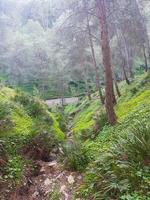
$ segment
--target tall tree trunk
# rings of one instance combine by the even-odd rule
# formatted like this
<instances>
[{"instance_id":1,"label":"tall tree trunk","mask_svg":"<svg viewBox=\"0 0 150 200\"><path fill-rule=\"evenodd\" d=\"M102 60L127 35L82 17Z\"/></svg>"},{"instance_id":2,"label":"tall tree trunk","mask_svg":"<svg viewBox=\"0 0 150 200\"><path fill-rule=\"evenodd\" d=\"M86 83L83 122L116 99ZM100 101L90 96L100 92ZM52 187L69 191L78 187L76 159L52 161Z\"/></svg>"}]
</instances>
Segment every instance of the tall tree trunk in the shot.
<instances>
[{"instance_id":1,"label":"tall tree trunk","mask_svg":"<svg viewBox=\"0 0 150 200\"><path fill-rule=\"evenodd\" d=\"M121 97L121 93L119 89L119 87L117 81L116 74L114 73L114 69L113 71L113 78L116 91L118 97Z\"/></svg>"},{"instance_id":2,"label":"tall tree trunk","mask_svg":"<svg viewBox=\"0 0 150 200\"><path fill-rule=\"evenodd\" d=\"M104 102L104 99L101 88L100 83L99 72L96 61L95 52L92 38L90 26L89 21L89 17L87 7L87 1L85 0L84 2L87 21L87 26L89 38L89 40L92 56L93 66L95 74L96 82L96 88L99 93L100 100L103 106Z\"/></svg>"},{"instance_id":3,"label":"tall tree trunk","mask_svg":"<svg viewBox=\"0 0 150 200\"><path fill-rule=\"evenodd\" d=\"M100 21L101 33L101 41L102 49L103 63L105 71L105 87L106 99L105 103L108 120L111 125L113 125L117 122L117 118L114 110L113 97L114 97L113 80L112 76L111 63L110 48L108 34L106 16L106 12L105 1L103 0L96 0L97 4L99 21Z\"/></svg>"}]
</instances>

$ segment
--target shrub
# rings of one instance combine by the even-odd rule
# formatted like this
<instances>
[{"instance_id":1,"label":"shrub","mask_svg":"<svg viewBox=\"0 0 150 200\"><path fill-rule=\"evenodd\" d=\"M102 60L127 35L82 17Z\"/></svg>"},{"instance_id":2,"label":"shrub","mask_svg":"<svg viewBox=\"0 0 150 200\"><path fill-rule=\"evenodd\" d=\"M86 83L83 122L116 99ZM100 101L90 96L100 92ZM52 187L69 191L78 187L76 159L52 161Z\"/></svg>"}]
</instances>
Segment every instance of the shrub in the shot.
<instances>
[{"instance_id":1,"label":"shrub","mask_svg":"<svg viewBox=\"0 0 150 200\"><path fill-rule=\"evenodd\" d=\"M95 135L97 135L97 133L99 133L103 128L105 126L109 123L108 122L107 116L105 112L101 111L102 112L98 113L98 115L94 117L95 122L94 129L95 130L93 130Z\"/></svg>"},{"instance_id":2,"label":"shrub","mask_svg":"<svg viewBox=\"0 0 150 200\"><path fill-rule=\"evenodd\" d=\"M134 87L130 90L132 95L135 95L138 91L139 90L135 87Z\"/></svg>"},{"instance_id":3,"label":"shrub","mask_svg":"<svg viewBox=\"0 0 150 200\"><path fill-rule=\"evenodd\" d=\"M65 157L65 167L68 169L78 171L82 171L86 167L90 160L89 156L88 158L87 150L82 146L81 142L77 141L78 140L74 141L70 140L64 147Z\"/></svg>"},{"instance_id":4,"label":"shrub","mask_svg":"<svg viewBox=\"0 0 150 200\"><path fill-rule=\"evenodd\" d=\"M45 105L37 99L33 97L26 93L22 92L18 92L14 99L15 101L20 103L20 104L24 106L29 116L38 118L39 117L48 123L52 123L52 121L48 111L47 112L47 108L46 105Z\"/></svg>"}]
</instances>

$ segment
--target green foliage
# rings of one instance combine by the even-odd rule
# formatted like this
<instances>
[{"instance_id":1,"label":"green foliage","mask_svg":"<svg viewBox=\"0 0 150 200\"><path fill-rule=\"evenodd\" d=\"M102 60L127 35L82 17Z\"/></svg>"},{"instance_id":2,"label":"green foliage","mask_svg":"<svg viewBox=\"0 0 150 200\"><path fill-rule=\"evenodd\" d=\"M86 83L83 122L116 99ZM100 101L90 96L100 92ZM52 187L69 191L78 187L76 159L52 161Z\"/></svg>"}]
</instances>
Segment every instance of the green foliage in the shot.
<instances>
[{"instance_id":1,"label":"green foliage","mask_svg":"<svg viewBox=\"0 0 150 200\"><path fill-rule=\"evenodd\" d=\"M60 198L60 193L57 191L53 191L51 192L50 192L48 196L49 196L49 200L59 200Z\"/></svg>"},{"instance_id":2,"label":"green foliage","mask_svg":"<svg viewBox=\"0 0 150 200\"><path fill-rule=\"evenodd\" d=\"M37 117L36 118L40 116L47 117L46 119L50 121L50 117L48 116L46 104L45 106L39 99L35 98L34 98L28 94L23 92L18 92L16 95L14 100L24 106L29 116L33 117Z\"/></svg>"},{"instance_id":3,"label":"green foliage","mask_svg":"<svg viewBox=\"0 0 150 200\"><path fill-rule=\"evenodd\" d=\"M94 119L93 117L98 110L99 110L100 104L99 100L94 101L89 104L90 103L84 102L83 102L78 109L80 109L82 110L78 112L75 116L73 127L73 132L76 133L80 133L92 130L93 127L95 122L94 123Z\"/></svg>"},{"instance_id":4,"label":"green foliage","mask_svg":"<svg viewBox=\"0 0 150 200\"><path fill-rule=\"evenodd\" d=\"M7 119L11 113L11 105L7 102L0 101L0 120Z\"/></svg>"},{"instance_id":5,"label":"green foliage","mask_svg":"<svg viewBox=\"0 0 150 200\"><path fill-rule=\"evenodd\" d=\"M99 127L100 132L94 140L87 139L83 145L85 149L88 149L88 155L92 160L88 166L85 177L85 183L81 187L79 192L81 197L84 199L94 199L98 200L103 199L148 199L150 186L149 183L150 178L149 174L150 168L149 162L150 154L150 122L149 124L150 116L150 89L149 91L150 82L149 75L143 75L142 77L138 77L128 86L121 82L122 97L118 99L118 103L115 109L118 117L119 123L112 127L108 125L104 118L104 125L102 129ZM102 122L99 122L99 112L95 117L95 125L103 124L103 116L102 118Z\"/></svg>"},{"instance_id":6,"label":"green foliage","mask_svg":"<svg viewBox=\"0 0 150 200\"><path fill-rule=\"evenodd\" d=\"M5 101L0 101L0 132L5 132L12 128L13 127L13 123L11 119L12 109L12 105L9 103Z\"/></svg>"},{"instance_id":7,"label":"green foliage","mask_svg":"<svg viewBox=\"0 0 150 200\"><path fill-rule=\"evenodd\" d=\"M90 159L87 153L87 149L85 149L82 145L82 143L77 140L73 141L70 140L64 147L65 157L65 167L68 169L72 170L81 171L85 169L90 160Z\"/></svg>"},{"instance_id":8,"label":"green foliage","mask_svg":"<svg viewBox=\"0 0 150 200\"><path fill-rule=\"evenodd\" d=\"M15 156L9 159L6 167L6 172L8 174L3 177L6 179L11 179L15 181L20 181L23 171L23 162L20 156Z\"/></svg>"},{"instance_id":9,"label":"green foliage","mask_svg":"<svg viewBox=\"0 0 150 200\"><path fill-rule=\"evenodd\" d=\"M57 119L53 113L50 113L50 115L53 121L52 128L53 132L55 133L57 138L62 141L64 141L65 137L65 136L61 129L60 130L60 126L57 120Z\"/></svg>"}]
</instances>

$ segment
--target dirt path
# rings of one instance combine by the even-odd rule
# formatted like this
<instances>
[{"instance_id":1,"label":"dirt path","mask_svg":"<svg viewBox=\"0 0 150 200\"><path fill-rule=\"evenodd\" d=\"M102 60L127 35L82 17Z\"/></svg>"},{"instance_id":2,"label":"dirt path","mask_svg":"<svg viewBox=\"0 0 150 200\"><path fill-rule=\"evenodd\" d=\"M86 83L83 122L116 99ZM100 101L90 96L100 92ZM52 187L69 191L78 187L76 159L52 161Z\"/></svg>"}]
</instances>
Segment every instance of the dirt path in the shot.
<instances>
[{"instance_id":1,"label":"dirt path","mask_svg":"<svg viewBox=\"0 0 150 200\"><path fill-rule=\"evenodd\" d=\"M82 181L82 176L76 172L72 172L64 170L62 166L56 161L50 162L44 163L46 162L39 161L39 163L38 163L41 167L40 171L38 176L34 177L30 180L31 185L27 193L23 192L21 195L21 191L12 195L11 200L74 200L73 193L75 192L76 188L76 187L80 185ZM81 199L77 199L75 200L79 200Z\"/></svg>"}]
</instances>

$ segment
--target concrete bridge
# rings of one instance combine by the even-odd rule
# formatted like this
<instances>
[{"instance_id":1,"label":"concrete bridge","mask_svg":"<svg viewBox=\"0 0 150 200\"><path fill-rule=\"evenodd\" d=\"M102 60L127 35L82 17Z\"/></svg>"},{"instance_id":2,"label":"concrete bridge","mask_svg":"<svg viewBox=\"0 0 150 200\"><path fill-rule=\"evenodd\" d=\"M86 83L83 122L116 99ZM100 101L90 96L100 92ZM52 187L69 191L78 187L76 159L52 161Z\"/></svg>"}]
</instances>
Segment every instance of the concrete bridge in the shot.
<instances>
[{"instance_id":1,"label":"concrete bridge","mask_svg":"<svg viewBox=\"0 0 150 200\"><path fill-rule=\"evenodd\" d=\"M46 104L50 107L58 106L62 106L62 103L64 105L75 104L79 102L79 98L77 97L73 97L69 98L64 98L63 100L60 98L56 99L46 100Z\"/></svg>"}]
</instances>

